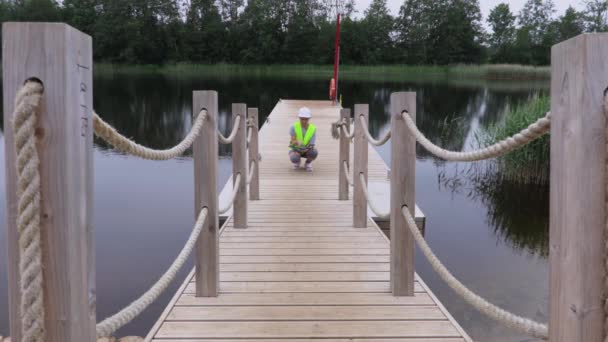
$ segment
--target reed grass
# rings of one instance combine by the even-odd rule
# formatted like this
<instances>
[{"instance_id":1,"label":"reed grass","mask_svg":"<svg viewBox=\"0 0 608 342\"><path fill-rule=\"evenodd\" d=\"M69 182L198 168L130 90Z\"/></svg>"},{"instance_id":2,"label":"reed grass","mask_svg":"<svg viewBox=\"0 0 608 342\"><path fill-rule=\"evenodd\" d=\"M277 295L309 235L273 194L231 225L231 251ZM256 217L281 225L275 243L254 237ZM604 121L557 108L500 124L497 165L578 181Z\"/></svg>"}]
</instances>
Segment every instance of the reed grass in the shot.
<instances>
[{"instance_id":1,"label":"reed grass","mask_svg":"<svg viewBox=\"0 0 608 342\"><path fill-rule=\"evenodd\" d=\"M340 77L344 80L404 80L409 81L421 79L443 81L452 79L469 80L547 80L551 77L549 67L538 67L518 65L462 65L440 66L388 65L376 65L372 66L358 65L341 65L340 70ZM314 79L329 79L333 74L333 65L286 65L282 64L272 65L205 64L195 64L183 63L160 66L150 65L127 65L105 64L95 65L97 74L120 73L138 74L155 73L184 76L199 76L226 78L243 77Z\"/></svg>"},{"instance_id":2,"label":"reed grass","mask_svg":"<svg viewBox=\"0 0 608 342\"><path fill-rule=\"evenodd\" d=\"M547 184L549 177L550 147L549 135L545 135L523 147L498 158L495 164L491 166L489 171L495 173L498 177L517 182L531 184ZM536 95L529 101L507 111L503 121L488 128L476 136L479 146L487 146L511 136L517 133L542 117L550 110L550 101L547 95Z\"/></svg>"}]
</instances>

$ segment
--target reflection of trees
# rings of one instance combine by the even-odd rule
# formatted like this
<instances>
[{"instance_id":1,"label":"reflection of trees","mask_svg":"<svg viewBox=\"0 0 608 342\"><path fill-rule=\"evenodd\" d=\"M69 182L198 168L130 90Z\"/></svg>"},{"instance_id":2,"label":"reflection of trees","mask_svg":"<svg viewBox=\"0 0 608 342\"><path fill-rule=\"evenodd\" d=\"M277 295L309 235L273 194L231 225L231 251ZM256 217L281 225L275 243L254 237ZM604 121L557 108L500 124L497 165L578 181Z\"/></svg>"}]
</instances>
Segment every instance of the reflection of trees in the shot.
<instances>
[{"instance_id":1,"label":"reflection of trees","mask_svg":"<svg viewBox=\"0 0 608 342\"><path fill-rule=\"evenodd\" d=\"M547 258L549 251L549 184L529 184L522 182L514 182L500 175L491 161L478 166L469 167L451 176L446 176L445 172L440 172L438 180L441 186L454 192L464 193L469 198L481 201L487 209L488 224L493 228L496 236L516 249Z\"/></svg>"},{"instance_id":2,"label":"reflection of trees","mask_svg":"<svg viewBox=\"0 0 608 342\"><path fill-rule=\"evenodd\" d=\"M543 257L547 257L549 252L549 184L526 184L507 180L507 179L495 175L480 175L474 182L478 196L487 207L489 223L494 229L495 233L518 249L525 250L533 254L537 254Z\"/></svg>"}]
</instances>

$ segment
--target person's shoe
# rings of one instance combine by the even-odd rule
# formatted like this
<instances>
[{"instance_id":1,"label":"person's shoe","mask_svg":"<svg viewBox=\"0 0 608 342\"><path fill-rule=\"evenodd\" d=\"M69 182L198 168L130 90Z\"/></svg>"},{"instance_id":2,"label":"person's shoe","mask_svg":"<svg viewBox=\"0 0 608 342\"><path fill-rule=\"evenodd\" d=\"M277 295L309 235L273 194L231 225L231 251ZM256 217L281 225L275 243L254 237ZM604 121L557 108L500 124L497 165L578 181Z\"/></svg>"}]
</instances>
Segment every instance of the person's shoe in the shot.
<instances>
[{"instance_id":1,"label":"person's shoe","mask_svg":"<svg viewBox=\"0 0 608 342\"><path fill-rule=\"evenodd\" d=\"M307 172L311 172L313 171L313 167L311 163L307 163L306 165L305 163L305 168Z\"/></svg>"},{"instance_id":2,"label":"person's shoe","mask_svg":"<svg viewBox=\"0 0 608 342\"><path fill-rule=\"evenodd\" d=\"M300 168L300 164L298 163L292 163L292 167L294 170L298 170Z\"/></svg>"}]
</instances>

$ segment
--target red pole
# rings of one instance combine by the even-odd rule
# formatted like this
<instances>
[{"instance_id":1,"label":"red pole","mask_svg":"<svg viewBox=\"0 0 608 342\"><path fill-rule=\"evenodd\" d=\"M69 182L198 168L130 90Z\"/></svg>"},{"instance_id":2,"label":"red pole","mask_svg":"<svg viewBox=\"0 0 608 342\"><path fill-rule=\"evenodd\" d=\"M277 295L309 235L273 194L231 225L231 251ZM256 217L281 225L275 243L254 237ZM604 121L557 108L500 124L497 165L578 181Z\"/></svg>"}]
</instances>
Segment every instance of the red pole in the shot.
<instances>
[{"instance_id":1,"label":"red pole","mask_svg":"<svg viewBox=\"0 0 608 342\"><path fill-rule=\"evenodd\" d=\"M334 63L334 73L333 78L335 81L336 90L334 98L331 100L336 101L337 96L338 82L339 57L339 53L340 31L340 15L339 11L337 15L336 30L335 48Z\"/></svg>"}]
</instances>

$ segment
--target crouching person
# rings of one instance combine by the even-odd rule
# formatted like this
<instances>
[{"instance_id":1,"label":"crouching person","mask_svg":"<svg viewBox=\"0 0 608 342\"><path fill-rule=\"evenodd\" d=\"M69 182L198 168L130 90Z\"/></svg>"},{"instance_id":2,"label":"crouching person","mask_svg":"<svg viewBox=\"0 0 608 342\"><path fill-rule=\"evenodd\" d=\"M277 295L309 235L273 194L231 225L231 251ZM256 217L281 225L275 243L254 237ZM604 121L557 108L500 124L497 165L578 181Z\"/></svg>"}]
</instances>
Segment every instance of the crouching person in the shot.
<instances>
[{"instance_id":1,"label":"crouching person","mask_svg":"<svg viewBox=\"0 0 608 342\"><path fill-rule=\"evenodd\" d=\"M305 159L304 168L309 172L313 172L312 162L318 157L318 152L315 148L316 136L316 126L315 126L309 122L312 116L310 109L306 107L300 108L298 113L299 121L295 122L290 129L290 147L289 156L293 165L293 169L299 169L301 165L301 159Z\"/></svg>"}]
</instances>

